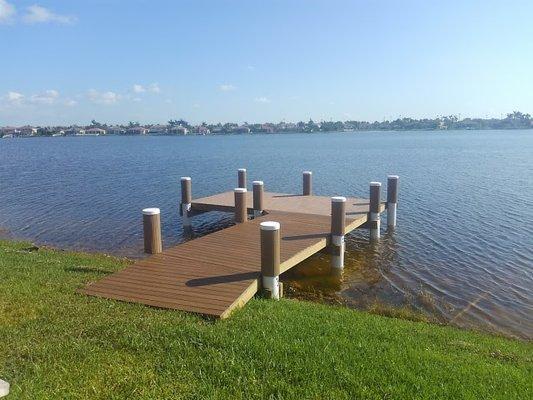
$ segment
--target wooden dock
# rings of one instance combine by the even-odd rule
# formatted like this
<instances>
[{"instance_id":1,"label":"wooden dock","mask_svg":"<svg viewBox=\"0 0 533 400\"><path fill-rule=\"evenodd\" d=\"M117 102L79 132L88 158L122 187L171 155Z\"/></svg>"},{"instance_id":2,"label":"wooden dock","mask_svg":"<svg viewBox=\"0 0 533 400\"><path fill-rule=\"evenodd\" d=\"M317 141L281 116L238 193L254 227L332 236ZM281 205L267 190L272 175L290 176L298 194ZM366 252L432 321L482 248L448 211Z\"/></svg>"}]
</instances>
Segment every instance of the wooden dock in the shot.
<instances>
[{"instance_id":1,"label":"wooden dock","mask_svg":"<svg viewBox=\"0 0 533 400\"><path fill-rule=\"evenodd\" d=\"M244 305L258 290L261 284L260 223L269 220L281 223L281 244L280 261L281 273L289 269L327 246L330 239L331 205L329 197L270 193L264 193L264 215L173 247L151 256L85 287L80 292L89 295L197 313L219 318L228 317L233 310ZM234 192L226 192L209 197L192 200L191 207L193 212L223 211L234 212ZM346 204L346 233L366 223L369 211L369 200L348 197ZM247 193L248 199L247 204L252 205L251 193ZM380 210L384 211L384 204L380 204Z\"/></svg>"}]
</instances>

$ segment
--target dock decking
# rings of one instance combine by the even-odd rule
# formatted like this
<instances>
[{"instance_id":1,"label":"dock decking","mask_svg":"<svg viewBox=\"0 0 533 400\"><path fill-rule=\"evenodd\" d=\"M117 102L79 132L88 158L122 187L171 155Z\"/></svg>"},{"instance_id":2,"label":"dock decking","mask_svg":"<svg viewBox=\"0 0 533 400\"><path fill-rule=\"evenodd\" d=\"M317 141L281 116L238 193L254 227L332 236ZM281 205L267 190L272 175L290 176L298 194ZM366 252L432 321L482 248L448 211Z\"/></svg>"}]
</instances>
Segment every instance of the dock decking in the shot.
<instances>
[{"instance_id":1,"label":"dock decking","mask_svg":"<svg viewBox=\"0 0 533 400\"><path fill-rule=\"evenodd\" d=\"M265 215L170 248L144 259L125 269L86 286L80 292L89 295L197 313L224 319L236 308L243 306L259 290L261 265L259 223L269 219L281 223L281 273L289 269L327 246L330 234L330 197L265 193ZM218 211L233 211L233 191L192 201L192 209L199 212ZM368 200L348 198L346 205L346 233L364 224L369 210Z\"/></svg>"}]
</instances>

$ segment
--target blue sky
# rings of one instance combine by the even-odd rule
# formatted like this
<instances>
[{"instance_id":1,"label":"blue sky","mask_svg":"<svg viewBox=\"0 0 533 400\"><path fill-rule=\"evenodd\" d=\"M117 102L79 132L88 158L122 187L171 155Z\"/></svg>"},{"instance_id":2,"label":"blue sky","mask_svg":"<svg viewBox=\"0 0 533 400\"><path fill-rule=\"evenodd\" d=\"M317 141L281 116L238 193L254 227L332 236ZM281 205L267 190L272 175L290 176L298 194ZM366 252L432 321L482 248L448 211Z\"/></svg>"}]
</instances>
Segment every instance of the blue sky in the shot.
<instances>
[{"instance_id":1,"label":"blue sky","mask_svg":"<svg viewBox=\"0 0 533 400\"><path fill-rule=\"evenodd\" d=\"M92 0L88 1L0 0L0 125L86 123L93 119L108 122L164 122L171 118L183 118L192 122L248 122L346 119L379 120L404 116L419 117L455 114L463 116L497 116L515 110L533 113L533 1L381 1L377 0L189 1Z\"/></svg>"}]
</instances>

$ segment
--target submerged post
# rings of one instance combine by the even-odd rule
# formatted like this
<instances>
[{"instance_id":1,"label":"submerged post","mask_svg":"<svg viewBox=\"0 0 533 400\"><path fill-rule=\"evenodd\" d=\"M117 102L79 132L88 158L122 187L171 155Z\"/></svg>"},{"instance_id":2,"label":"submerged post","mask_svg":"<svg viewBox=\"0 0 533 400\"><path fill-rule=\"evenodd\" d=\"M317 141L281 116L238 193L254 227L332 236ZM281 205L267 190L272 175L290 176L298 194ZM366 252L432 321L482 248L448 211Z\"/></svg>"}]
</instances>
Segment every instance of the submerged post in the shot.
<instances>
[{"instance_id":1,"label":"submerged post","mask_svg":"<svg viewBox=\"0 0 533 400\"><path fill-rule=\"evenodd\" d=\"M260 223L261 266L262 284L265 291L270 298L278 300L280 297L280 284L279 280L280 270L280 225L278 222L269 221Z\"/></svg>"},{"instance_id":2,"label":"submerged post","mask_svg":"<svg viewBox=\"0 0 533 400\"><path fill-rule=\"evenodd\" d=\"M370 233L370 240L376 240L380 238L380 209L381 187L381 182L370 182L370 211L369 215Z\"/></svg>"},{"instance_id":3,"label":"submerged post","mask_svg":"<svg viewBox=\"0 0 533 400\"><path fill-rule=\"evenodd\" d=\"M153 254L162 253L161 225L160 220L160 208L146 208L142 210L143 218L144 246L145 253Z\"/></svg>"},{"instance_id":4,"label":"submerged post","mask_svg":"<svg viewBox=\"0 0 533 400\"><path fill-rule=\"evenodd\" d=\"M332 263L332 268L339 269L344 269L345 233L346 201L346 197L331 197L331 241Z\"/></svg>"},{"instance_id":5,"label":"submerged post","mask_svg":"<svg viewBox=\"0 0 533 400\"><path fill-rule=\"evenodd\" d=\"M264 186L264 185L263 181L253 181L253 203L254 217L262 216L263 208Z\"/></svg>"},{"instance_id":6,"label":"submerged post","mask_svg":"<svg viewBox=\"0 0 533 400\"><path fill-rule=\"evenodd\" d=\"M235 222L239 223L243 223L247 221L247 206L246 202L247 188L234 188L235 214Z\"/></svg>"},{"instance_id":7,"label":"submerged post","mask_svg":"<svg viewBox=\"0 0 533 400\"><path fill-rule=\"evenodd\" d=\"M190 177L181 177L181 200L180 213L182 217L182 223L184 228L191 228L191 215L190 217L192 198L192 183Z\"/></svg>"},{"instance_id":8,"label":"submerged post","mask_svg":"<svg viewBox=\"0 0 533 400\"><path fill-rule=\"evenodd\" d=\"M396 219L398 196L398 191L399 175L389 175L387 181L387 223L388 227L393 228L396 226Z\"/></svg>"},{"instance_id":9,"label":"submerged post","mask_svg":"<svg viewBox=\"0 0 533 400\"><path fill-rule=\"evenodd\" d=\"M303 174L303 194L304 196L308 196L312 195L312 172L310 171L304 171Z\"/></svg>"},{"instance_id":10,"label":"submerged post","mask_svg":"<svg viewBox=\"0 0 533 400\"><path fill-rule=\"evenodd\" d=\"M239 169L238 170L238 188L247 188L247 170L243 168Z\"/></svg>"}]
</instances>

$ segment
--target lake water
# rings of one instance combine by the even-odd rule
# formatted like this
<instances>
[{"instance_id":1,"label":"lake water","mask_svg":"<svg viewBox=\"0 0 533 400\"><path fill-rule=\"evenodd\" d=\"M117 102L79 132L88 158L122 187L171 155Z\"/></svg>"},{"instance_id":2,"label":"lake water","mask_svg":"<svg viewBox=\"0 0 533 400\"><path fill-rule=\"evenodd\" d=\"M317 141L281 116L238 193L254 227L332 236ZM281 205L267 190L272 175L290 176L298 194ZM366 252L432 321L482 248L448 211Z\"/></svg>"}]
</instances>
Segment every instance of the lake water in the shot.
<instances>
[{"instance_id":1,"label":"lake water","mask_svg":"<svg viewBox=\"0 0 533 400\"><path fill-rule=\"evenodd\" d=\"M0 140L0 226L7 235L65 248L107 252L120 255L141 256L142 246L141 208L161 207L165 247L185 240L178 213L179 177L193 177L193 197L200 197L231 189L236 185L236 168L247 167L249 180L264 179L267 190L290 193L301 192L301 171L314 171L314 193L326 195L368 196L368 182L375 180L385 183L387 174L400 174L398 225L394 232L384 232L379 244L369 245L367 231L357 231L347 237L346 269L342 278L329 276L329 256L319 253L283 277L290 295L301 298L319 298L363 309L392 306L410 308L441 322L529 339L533 338L533 131L461 131L457 132L385 132L266 135L215 137L101 137L41 138ZM231 214L209 213L194 217L194 235L201 235L231 224Z\"/></svg>"}]
</instances>

